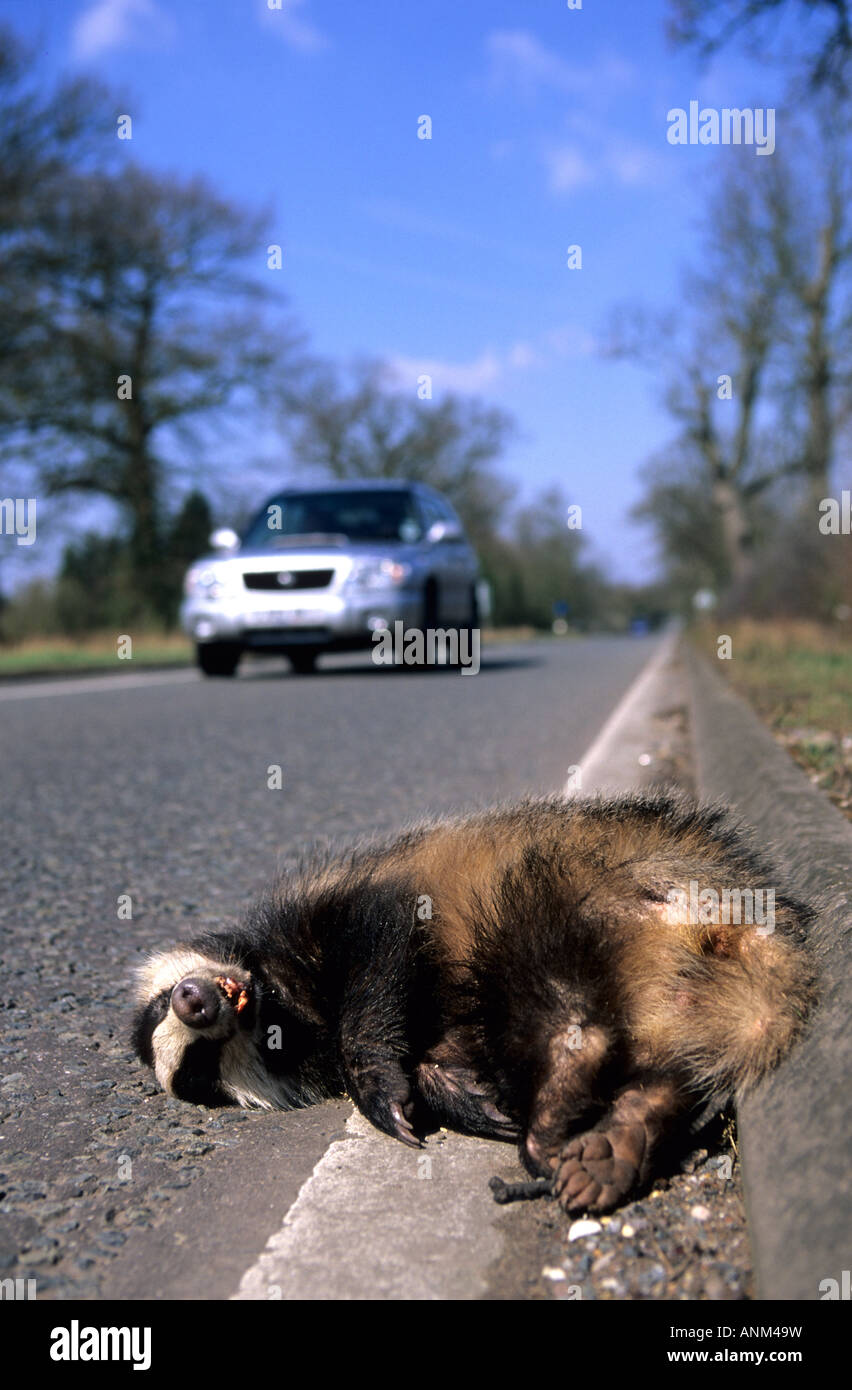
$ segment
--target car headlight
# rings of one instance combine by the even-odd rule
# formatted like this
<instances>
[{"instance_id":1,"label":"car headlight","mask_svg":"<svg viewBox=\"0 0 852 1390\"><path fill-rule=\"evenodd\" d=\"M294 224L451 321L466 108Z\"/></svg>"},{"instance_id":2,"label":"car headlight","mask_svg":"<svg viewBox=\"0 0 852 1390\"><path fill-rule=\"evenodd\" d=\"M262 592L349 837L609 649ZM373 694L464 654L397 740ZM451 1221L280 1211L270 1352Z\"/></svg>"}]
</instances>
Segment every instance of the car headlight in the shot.
<instances>
[{"instance_id":1,"label":"car headlight","mask_svg":"<svg viewBox=\"0 0 852 1390\"><path fill-rule=\"evenodd\" d=\"M404 582L411 572L411 565L385 558L357 561L354 565L343 586L347 589L377 590L392 588Z\"/></svg>"},{"instance_id":2,"label":"car headlight","mask_svg":"<svg viewBox=\"0 0 852 1390\"><path fill-rule=\"evenodd\" d=\"M225 587L216 571L208 566L193 566L187 573L184 583L184 592L187 597L197 597L211 599L221 596Z\"/></svg>"}]
</instances>

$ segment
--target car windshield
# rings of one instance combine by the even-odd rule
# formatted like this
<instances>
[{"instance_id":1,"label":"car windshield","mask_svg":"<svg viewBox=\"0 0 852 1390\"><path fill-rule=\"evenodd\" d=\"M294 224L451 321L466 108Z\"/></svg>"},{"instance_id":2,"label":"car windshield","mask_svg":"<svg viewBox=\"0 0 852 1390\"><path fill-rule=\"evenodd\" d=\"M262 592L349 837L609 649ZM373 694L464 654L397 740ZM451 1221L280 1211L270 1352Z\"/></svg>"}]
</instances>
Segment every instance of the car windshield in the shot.
<instances>
[{"instance_id":1,"label":"car windshield","mask_svg":"<svg viewBox=\"0 0 852 1390\"><path fill-rule=\"evenodd\" d=\"M272 499L255 518L242 542L244 549L279 548L292 544L297 539L412 542L420 539L422 532L412 493L401 490L354 490L284 493Z\"/></svg>"}]
</instances>

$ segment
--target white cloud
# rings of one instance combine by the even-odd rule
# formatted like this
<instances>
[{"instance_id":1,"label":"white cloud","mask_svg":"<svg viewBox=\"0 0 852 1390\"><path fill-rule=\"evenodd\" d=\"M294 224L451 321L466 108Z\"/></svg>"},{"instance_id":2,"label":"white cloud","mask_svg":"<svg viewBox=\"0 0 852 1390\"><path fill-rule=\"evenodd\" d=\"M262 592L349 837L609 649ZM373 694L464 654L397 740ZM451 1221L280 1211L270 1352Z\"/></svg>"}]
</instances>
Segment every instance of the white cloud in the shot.
<instances>
[{"instance_id":1,"label":"white cloud","mask_svg":"<svg viewBox=\"0 0 852 1390\"><path fill-rule=\"evenodd\" d=\"M668 174L668 167L659 153L647 147L617 138L610 141L604 155L607 166L621 183L629 186L650 185L658 182Z\"/></svg>"},{"instance_id":2,"label":"white cloud","mask_svg":"<svg viewBox=\"0 0 852 1390\"><path fill-rule=\"evenodd\" d=\"M593 64L575 65L549 49L533 34L526 30L495 30L486 38L486 49L490 59L492 80L498 85L513 85L529 96L542 88L549 87L571 94L605 91L615 86L623 86L633 81L635 73L633 66L616 55L606 54Z\"/></svg>"},{"instance_id":3,"label":"white cloud","mask_svg":"<svg viewBox=\"0 0 852 1390\"><path fill-rule=\"evenodd\" d=\"M492 65L492 74L497 82L517 84L529 92L543 85L555 86L564 91L577 91L581 84L581 74L562 58L552 53L530 32L522 30L502 30L493 32L487 37L486 46Z\"/></svg>"},{"instance_id":4,"label":"white cloud","mask_svg":"<svg viewBox=\"0 0 852 1390\"><path fill-rule=\"evenodd\" d=\"M396 199L371 197L356 199L355 206L359 212L386 227L409 234L467 246L494 253L530 265L537 265L543 268L552 268L552 256L525 245L516 245L483 235L482 231L424 213L418 208L413 208Z\"/></svg>"},{"instance_id":5,"label":"white cloud","mask_svg":"<svg viewBox=\"0 0 852 1390\"><path fill-rule=\"evenodd\" d=\"M501 353L490 347L468 362L454 362L437 358L414 358L400 355L389 359L388 374L397 384L401 381L414 382L420 375L429 374L437 394L445 391L478 392L503 380L511 373L547 369L557 360L589 356L597 350L596 342L586 331L575 325L564 325L543 333L536 341L518 340Z\"/></svg>"},{"instance_id":6,"label":"white cloud","mask_svg":"<svg viewBox=\"0 0 852 1390\"><path fill-rule=\"evenodd\" d=\"M420 376L426 374L431 377L435 388L438 392L447 391L476 392L494 383L503 375L504 365L493 351L487 350L470 363L454 363L438 359L395 357L388 362L389 373L396 379L414 381Z\"/></svg>"},{"instance_id":7,"label":"white cloud","mask_svg":"<svg viewBox=\"0 0 852 1390\"><path fill-rule=\"evenodd\" d=\"M175 30L171 18L160 9L154 0L94 0L75 22L72 32L72 53L76 59L89 60L116 48L157 46L171 39Z\"/></svg>"},{"instance_id":8,"label":"white cloud","mask_svg":"<svg viewBox=\"0 0 852 1390\"><path fill-rule=\"evenodd\" d=\"M595 170L584 155L571 145L552 148L544 156L548 172L548 181L550 190L557 193L570 192L577 188L594 182Z\"/></svg>"},{"instance_id":9,"label":"white cloud","mask_svg":"<svg viewBox=\"0 0 852 1390\"><path fill-rule=\"evenodd\" d=\"M567 142L546 146L542 156L548 175L548 186L551 192L561 194L605 180L627 187L644 187L658 185L670 175L671 168L660 153L595 121L571 119L568 123L571 134Z\"/></svg>"},{"instance_id":10,"label":"white cloud","mask_svg":"<svg viewBox=\"0 0 852 1390\"><path fill-rule=\"evenodd\" d=\"M576 324L568 324L545 332L542 343L555 356L562 358L577 358L591 356L600 352L599 344L592 335Z\"/></svg>"},{"instance_id":11,"label":"white cloud","mask_svg":"<svg viewBox=\"0 0 852 1390\"><path fill-rule=\"evenodd\" d=\"M528 98L548 89L572 97L582 97L582 101L568 103L570 113L565 120L566 138L538 142L538 155L545 164L550 192L563 194L587 187L608 176L620 184L634 186L659 182L664 175L664 166L654 151L609 129L609 109L620 94L636 84L637 71L631 63L612 52L601 53L594 61L579 66L549 49L530 30L493 30L486 39L492 84L500 88L511 88ZM509 138L492 146L492 158L504 158L515 147Z\"/></svg>"},{"instance_id":12,"label":"white cloud","mask_svg":"<svg viewBox=\"0 0 852 1390\"><path fill-rule=\"evenodd\" d=\"M328 41L324 34L305 16L301 13L308 0L280 0L280 7L271 8L267 0L257 0L261 18L269 29L274 28L280 38L290 46L304 52L314 52L327 46Z\"/></svg>"},{"instance_id":13,"label":"white cloud","mask_svg":"<svg viewBox=\"0 0 852 1390\"><path fill-rule=\"evenodd\" d=\"M507 356L507 363L512 368L524 370L537 365L539 359L535 349L528 342L520 341L511 348Z\"/></svg>"}]
</instances>

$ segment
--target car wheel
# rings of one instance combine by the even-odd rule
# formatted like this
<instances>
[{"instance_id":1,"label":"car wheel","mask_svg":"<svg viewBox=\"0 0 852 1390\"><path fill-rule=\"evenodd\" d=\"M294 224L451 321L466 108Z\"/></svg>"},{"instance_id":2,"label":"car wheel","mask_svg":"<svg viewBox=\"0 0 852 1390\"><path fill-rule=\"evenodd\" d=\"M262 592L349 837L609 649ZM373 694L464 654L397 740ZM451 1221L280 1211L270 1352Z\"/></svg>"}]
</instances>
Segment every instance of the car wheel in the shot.
<instances>
[{"instance_id":1,"label":"car wheel","mask_svg":"<svg viewBox=\"0 0 852 1390\"><path fill-rule=\"evenodd\" d=\"M469 618L468 623L464 625L471 629L475 629L479 627L480 623L479 602L475 585L471 587L469 605Z\"/></svg>"},{"instance_id":2,"label":"car wheel","mask_svg":"<svg viewBox=\"0 0 852 1390\"><path fill-rule=\"evenodd\" d=\"M473 631L479 628L479 605L475 587L471 587L467 609L467 618L456 629L458 642L457 659L451 663L454 669L463 669L463 653L471 654L473 647Z\"/></svg>"},{"instance_id":3,"label":"car wheel","mask_svg":"<svg viewBox=\"0 0 852 1390\"><path fill-rule=\"evenodd\" d=\"M319 653L313 649L308 648L288 651L286 655L294 674L311 674L315 670Z\"/></svg>"},{"instance_id":4,"label":"car wheel","mask_svg":"<svg viewBox=\"0 0 852 1390\"><path fill-rule=\"evenodd\" d=\"M239 664L242 652L240 645L232 643L217 642L198 644L196 648L197 663L201 671L208 677L233 677Z\"/></svg>"},{"instance_id":5,"label":"car wheel","mask_svg":"<svg viewBox=\"0 0 852 1390\"><path fill-rule=\"evenodd\" d=\"M438 627L439 610L438 589L437 581L430 578L424 586L422 627L424 631L430 628L434 629Z\"/></svg>"}]
</instances>

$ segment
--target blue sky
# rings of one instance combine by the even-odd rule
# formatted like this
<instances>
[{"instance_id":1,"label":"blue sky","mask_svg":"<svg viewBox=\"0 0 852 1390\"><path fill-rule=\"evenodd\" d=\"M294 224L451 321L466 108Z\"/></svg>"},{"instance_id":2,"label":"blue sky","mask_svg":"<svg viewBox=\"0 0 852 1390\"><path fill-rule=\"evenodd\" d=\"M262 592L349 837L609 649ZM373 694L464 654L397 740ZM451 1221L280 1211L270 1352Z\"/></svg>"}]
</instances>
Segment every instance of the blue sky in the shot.
<instances>
[{"instance_id":1,"label":"blue sky","mask_svg":"<svg viewBox=\"0 0 852 1390\"><path fill-rule=\"evenodd\" d=\"M666 44L664 0L587 0L575 11L562 0L357 0L283 0L280 12L261 0L4 0L4 16L38 46L48 73L89 72L111 83L134 120L133 155L140 163L185 175L199 171L233 199L269 206L284 255L284 286L317 351L336 358L384 357L413 392L418 372L431 372L435 388L471 391L515 414L521 431L501 466L527 497L555 482L583 509L583 530L615 576L641 582L654 572L654 544L626 515L639 494L639 466L673 433L653 383L639 367L602 360L598 343L614 306L639 300L658 307L678 302L680 268L698 255L697 219L721 149L671 146L666 140L668 110L696 99L709 106L780 105L782 77L729 50L708 68ZM566 268L567 247L582 245L583 270ZM432 117L432 140L417 139L418 116Z\"/></svg>"}]
</instances>

